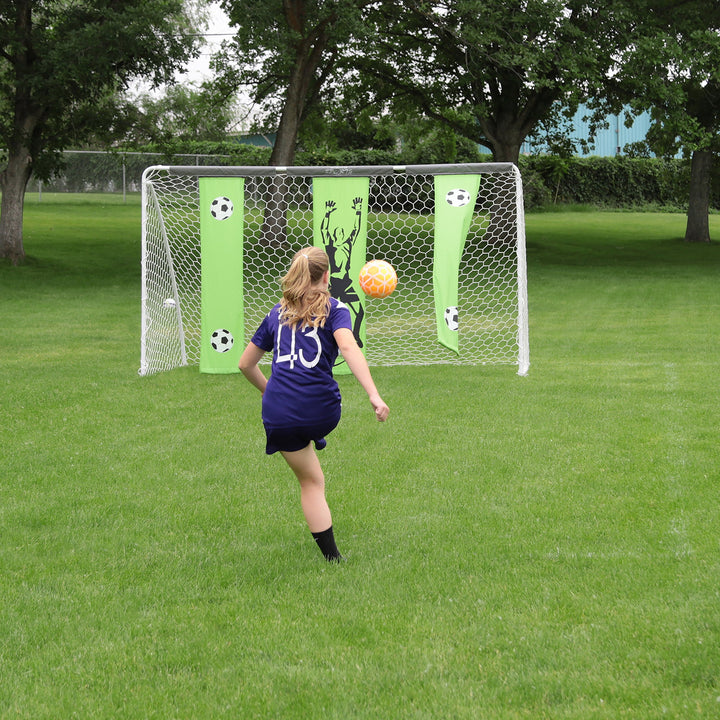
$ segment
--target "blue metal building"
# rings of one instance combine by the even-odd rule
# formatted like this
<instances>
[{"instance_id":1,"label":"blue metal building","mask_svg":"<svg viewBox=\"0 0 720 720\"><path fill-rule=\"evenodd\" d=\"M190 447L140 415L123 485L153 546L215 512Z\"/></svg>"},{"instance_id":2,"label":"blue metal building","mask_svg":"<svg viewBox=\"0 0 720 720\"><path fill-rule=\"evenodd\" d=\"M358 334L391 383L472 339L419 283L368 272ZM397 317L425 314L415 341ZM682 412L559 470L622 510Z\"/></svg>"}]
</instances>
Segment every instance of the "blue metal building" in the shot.
<instances>
[{"instance_id":1,"label":"blue metal building","mask_svg":"<svg viewBox=\"0 0 720 720\"><path fill-rule=\"evenodd\" d=\"M625 126L624 113L607 117L608 127L599 131L596 135L592 149L588 152L583 152L580 147L576 153L580 156L597 156L604 157L620 155L624 153L624 148L628 144L644 140L650 126L650 113L644 113L634 118L633 124L629 128ZM574 131L571 136L574 139L586 139L589 135L589 124L583 120L584 116L589 114L588 108L581 106L572 120ZM526 139L521 148L521 154L535 154L544 150Z\"/></svg>"}]
</instances>

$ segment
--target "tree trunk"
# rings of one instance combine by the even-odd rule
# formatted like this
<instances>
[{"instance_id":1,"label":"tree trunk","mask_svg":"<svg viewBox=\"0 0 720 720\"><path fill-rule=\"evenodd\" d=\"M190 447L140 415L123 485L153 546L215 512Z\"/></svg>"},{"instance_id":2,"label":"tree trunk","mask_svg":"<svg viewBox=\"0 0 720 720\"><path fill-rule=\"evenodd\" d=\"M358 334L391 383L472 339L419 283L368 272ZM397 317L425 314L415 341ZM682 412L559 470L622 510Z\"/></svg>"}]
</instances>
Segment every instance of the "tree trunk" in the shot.
<instances>
[{"instance_id":1,"label":"tree trunk","mask_svg":"<svg viewBox=\"0 0 720 720\"><path fill-rule=\"evenodd\" d=\"M18 265L25 259L25 253L23 245L23 212L26 187L31 174L31 159L28 149L23 148L9 155L7 168L0 174L0 189L2 193L2 199L0 205L0 257L8 259L14 265Z\"/></svg>"},{"instance_id":2,"label":"tree trunk","mask_svg":"<svg viewBox=\"0 0 720 720\"><path fill-rule=\"evenodd\" d=\"M294 162L300 119L304 102L304 98L299 97L299 90L293 82L289 88L278 127L275 141L269 163L274 166L291 166Z\"/></svg>"},{"instance_id":3,"label":"tree trunk","mask_svg":"<svg viewBox=\"0 0 720 720\"><path fill-rule=\"evenodd\" d=\"M308 72L299 58L289 85L275 140L269 163L273 166L286 167L293 165L295 157L298 133L309 79L303 77L303 73ZM286 196L286 180L282 175L271 178L261 235L262 242L270 246L278 246L284 244L287 238L287 216L288 204Z\"/></svg>"},{"instance_id":4,"label":"tree trunk","mask_svg":"<svg viewBox=\"0 0 720 720\"><path fill-rule=\"evenodd\" d=\"M713 153L708 150L695 150L692 157L690 187L685 242L710 242L709 223L710 181L713 161Z\"/></svg>"},{"instance_id":5,"label":"tree trunk","mask_svg":"<svg viewBox=\"0 0 720 720\"><path fill-rule=\"evenodd\" d=\"M297 88L291 84L288 93L279 124L276 139L270 159L270 165L282 167L291 166L294 162L302 101L298 97ZM281 175L276 175L270 179L261 236L263 244L275 247L282 245L287 240L287 216L288 204L286 194L286 179Z\"/></svg>"},{"instance_id":6,"label":"tree trunk","mask_svg":"<svg viewBox=\"0 0 720 720\"><path fill-rule=\"evenodd\" d=\"M498 245L513 244L517 243L517 209L514 197L509 197L493 192L494 199L491 206L486 235L488 242ZM498 132L492 139L493 162L509 162L519 166L519 155L522 139L518 139L517 133L512 132L506 137L498 137L504 133ZM492 175L492 182L496 181Z\"/></svg>"},{"instance_id":7,"label":"tree trunk","mask_svg":"<svg viewBox=\"0 0 720 720\"><path fill-rule=\"evenodd\" d=\"M329 33L337 20L337 14L332 12L314 28L305 27L305 2L283 2L287 25L302 36L295 48L294 66L289 81L284 104L270 161L270 165L285 167L293 165L295 158L297 139L308 95L329 40ZM288 203L286 192L287 181L281 176L277 176L272 179L261 235L263 243L276 246L287 243Z\"/></svg>"},{"instance_id":8,"label":"tree trunk","mask_svg":"<svg viewBox=\"0 0 720 720\"><path fill-rule=\"evenodd\" d=\"M522 141L517 142L514 138L508 141L496 140L493 144L492 150L493 152L493 162L511 162L517 166L519 163L519 154Z\"/></svg>"}]
</instances>

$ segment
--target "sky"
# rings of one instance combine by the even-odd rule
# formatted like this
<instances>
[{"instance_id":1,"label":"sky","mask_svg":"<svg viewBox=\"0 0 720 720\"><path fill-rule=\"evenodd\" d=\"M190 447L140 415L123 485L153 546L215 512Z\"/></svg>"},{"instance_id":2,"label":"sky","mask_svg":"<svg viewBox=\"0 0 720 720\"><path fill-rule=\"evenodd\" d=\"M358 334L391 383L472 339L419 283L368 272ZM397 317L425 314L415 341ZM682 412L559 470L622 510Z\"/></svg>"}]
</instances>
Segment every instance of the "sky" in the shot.
<instances>
[{"instance_id":1,"label":"sky","mask_svg":"<svg viewBox=\"0 0 720 720\"><path fill-rule=\"evenodd\" d=\"M208 27L205 31L205 43L201 50L200 56L189 63L187 71L177 76L179 82L187 84L191 83L199 85L203 80L211 79L210 61L212 56L219 48L223 40L229 39L233 34L229 24L228 18L217 2L209 2ZM149 93L154 94L163 93L162 89L152 90L148 83L138 79L131 87L131 94Z\"/></svg>"},{"instance_id":2,"label":"sky","mask_svg":"<svg viewBox=\"0 0 720 720\"><path fill-rule=\"evenodd\" d=\"M187 72L178 78L185 82L194 82L199 83L212 77L209 65L211 57L220 46L223 40L228 39L233 34L227 16L217 2L211 2L209 9L209 25L206 31L205 44L201 51L200 57L190 63Z\"/></svg>"}]
</instances>

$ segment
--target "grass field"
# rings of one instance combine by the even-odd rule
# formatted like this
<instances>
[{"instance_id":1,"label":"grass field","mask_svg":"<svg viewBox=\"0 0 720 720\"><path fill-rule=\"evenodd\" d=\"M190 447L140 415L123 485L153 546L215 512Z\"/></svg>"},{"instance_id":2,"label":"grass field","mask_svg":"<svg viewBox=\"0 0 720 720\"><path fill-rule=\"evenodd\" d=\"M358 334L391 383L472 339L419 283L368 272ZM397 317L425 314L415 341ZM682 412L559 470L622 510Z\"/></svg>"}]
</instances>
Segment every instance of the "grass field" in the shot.
<instances>
[{"instance_id":1,"label":"grass field","mask_svg":"<svg viewBox=\"0 0 720 720\"><path fill-rule=\"evenodd\" d=\"M720 557L718 497L720 330L720 245L686 246L683 215L585 212L531 215L527 218L531 367L525 379L509 367L378 368L373 374L393 414L384 426L375 422L362 390L349 378L341 378L345 416L323 455L338 541L349 562L331 567L322 560L304 525L295 484L280 458L264 456L258 394L238 376L201 376L195 367L139 379L139 205L84 201L45 197L26 206L25 243L30 260L20 269L0 264L0 470L0 718L504 718L720 717ZM711 233L720 238L720 217L712 216Z\"/></svg>"}]
</instances>

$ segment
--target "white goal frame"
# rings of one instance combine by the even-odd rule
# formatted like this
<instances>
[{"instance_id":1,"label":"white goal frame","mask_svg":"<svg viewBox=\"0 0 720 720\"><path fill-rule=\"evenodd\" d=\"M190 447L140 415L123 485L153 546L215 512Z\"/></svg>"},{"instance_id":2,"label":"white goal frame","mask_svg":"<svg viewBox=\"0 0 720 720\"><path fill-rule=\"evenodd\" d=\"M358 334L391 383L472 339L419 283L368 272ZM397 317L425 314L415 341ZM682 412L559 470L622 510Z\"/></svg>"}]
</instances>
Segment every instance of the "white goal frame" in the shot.
<instances>
[{"instance_id":1,"label":"white goal frame","mask_svg":"<svg viewBox=\"0 0 720 720\"><path fill-rule=\"evenodd\" d=\"M526 375L529 367L528 307L525 232L522 181L518 168L512 163L472 163L452 165L317 167L217 167L156 165L147 168L142 177L142 271L140 376L200 363L200 239L199 178L204 177L244 177L245 187L244 317L245 337L236 339L244 348L267 311L280 299L279 282L297 248L314 244L312 212L313 178L368 177L370 185L366 232L367 258L387 259L396 269L400 283L390 298L366 301L365 314L367 344L364 350L370 366L445 364L467 365L498 364L517 365L518 375ZM458 272L459 352L454 352L438 342L432 280L434 207L433 180L436 175L480 175L480 185ZM283 192L283 226L281 240L267 241L267 210L271 196Z\"/></svg>"}]
</instances>

